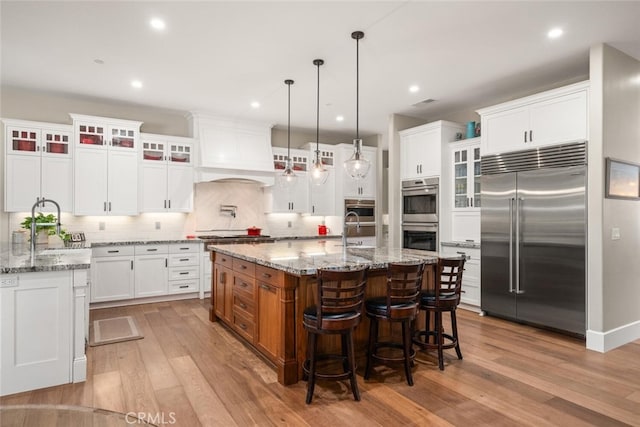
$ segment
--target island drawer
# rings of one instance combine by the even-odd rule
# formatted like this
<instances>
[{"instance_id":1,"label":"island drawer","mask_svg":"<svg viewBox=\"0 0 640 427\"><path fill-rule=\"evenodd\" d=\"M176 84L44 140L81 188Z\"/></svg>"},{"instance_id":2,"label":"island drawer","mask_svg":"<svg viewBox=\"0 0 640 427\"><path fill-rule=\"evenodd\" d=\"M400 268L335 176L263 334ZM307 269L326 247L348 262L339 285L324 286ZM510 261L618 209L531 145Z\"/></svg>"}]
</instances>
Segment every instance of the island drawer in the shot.
<instances>
[{"instance_id":1,"label":"island drawer","mask_svg":"<svg viewBox=\"0 0 640 427\"><path fill-rule=\"evenodd\" d=\"M242 315L248 319L253 320L255 315L255 306L254 299L246 296L242 293L234 293L233 297L233 301L234 311L240 311Z\"/></svg>"},{"instance_id":2,"label":"island drawer","mask_svg":"<svg viewBox=\"0 0 640 427\"><path fill-rule=\"evenodd\" d=\"M249 342L253 342L255 326L254 321L250 320L243 316L240 312L234 311L233 316L233 324L237 332L246 338Z\"/></svg>"},{"instance_id":3,"label":"island drawer","mask_svg":"<svg viewBox=\"0 0 640 427\"><path fill-rule=\"evenodd\" d=\"M231 256L223 254L216 252L215 255L215 263L221 265L222 265L230 269L234 268L233 267L233 259Z\"/></svg>"},{"instance_id":4,"label":"island drawer","mask_svg":"<svg viewBox=\"0 0 640 427\"><path fill-rule=\"evenodd\" d=\"M255 264L251 262L237 258L233 258L233 270L251 276L255 276Z\"/></svg>"},{"instance_id":5,"label":"island drawer","mask_svg":"<svg viewBox=\"0 0 640 427\"><path fill-rule=\"evenodd\" d=\"M255 266L256 271L255 274L256 280L267 283L273 285L277 287L283 287L284 281L284 273L283 271L259 265Z\"/></svg>"},{"instance_id":6,"label":"island drawer","mask_svg":"<svg viewBox=\"0 0 640 427\"><path fill-rule=\"evenodd\" d=\"M240 293L244 294L248 298L254 299L255 294L255 282L253 278L240 274L234 274L234 280L233 289L234 293Z\"/></svg>"}]
</instances>

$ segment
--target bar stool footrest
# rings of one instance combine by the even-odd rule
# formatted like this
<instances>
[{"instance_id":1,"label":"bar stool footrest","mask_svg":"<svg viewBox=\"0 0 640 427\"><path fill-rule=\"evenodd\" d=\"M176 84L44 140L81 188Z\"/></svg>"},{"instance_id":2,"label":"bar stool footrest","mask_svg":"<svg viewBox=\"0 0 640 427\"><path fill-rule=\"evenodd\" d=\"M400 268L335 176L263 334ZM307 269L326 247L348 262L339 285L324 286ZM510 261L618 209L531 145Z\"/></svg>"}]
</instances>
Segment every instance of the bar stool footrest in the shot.
<instances>
[{"instance_id":1,"label":"bar stool footrest","mask_svg":"<svg viewBox=\"0 0 640 427\"><path fill-rule=\"evenodd\" d=\"M392 348L397 349L403 351L404 347L402 343L392 342L379 342L375 344L374 353L370 356L378 361L399 362L405 362L404 354L396 357L394 356L382 356L377 354L377 350L381 348ZM410 357L411 361L415 360L416 353L415 349L411 348Z\"/></svg>"},{"instance_id":2,"label":"bar stool footrest","mask_svg":"<svg viewBox=\"0 0 640 427\"><path fill-rule=\"evenodd\" d=\"M351 372L335 373L319 372L316 367L315 377L317 378L331 380L343 380L351 378ZM319 361L328 360L338 360L342 362L342 367L344 368L346 363L349 363L347 357L342 355L336 354L320 354L316 356L316 365ZM310 372L310 360L308 359L304 361L302 368L305 375L308 379Z\"/></svg>"},{"instance_id":3,"label":"bar stool footrest","mask_svg":"<svg viewBox=\"0 0 640 427\"><path fill-rule=\"evenodd\" d=\"M436 331L417 331L413 337L413 343L422 349L438 349L438 343L436 342L432 343L428 342L430 337L434 337L437 341L438 335ZM446 333L442 333L441 335L444 339L450 341L442 344L442 349L448 349L455 348L458 343L457 339L451 335ZM424 336L424 340L420 339Z\"/></svg>"}]
</instances>

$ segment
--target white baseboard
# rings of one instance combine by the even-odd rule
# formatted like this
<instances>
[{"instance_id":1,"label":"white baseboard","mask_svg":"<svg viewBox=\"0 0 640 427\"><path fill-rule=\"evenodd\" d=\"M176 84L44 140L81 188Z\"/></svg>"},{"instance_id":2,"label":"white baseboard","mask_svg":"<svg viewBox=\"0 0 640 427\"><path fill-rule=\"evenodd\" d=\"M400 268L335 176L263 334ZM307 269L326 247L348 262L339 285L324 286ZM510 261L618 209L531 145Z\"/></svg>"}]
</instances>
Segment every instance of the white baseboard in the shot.
<instances>
[{"instance_id":1,"label":"white baseboard","mask_svg":"<svg viewBox=\"0 0 640 427\"><path fill-rule=\"evenodd\" d=\"M587 330L586 337L586 348L592 350L603 353L633 341L640 339L640 320L632 323L616 328L606 332Z\"/></svg>"}]
</instances>

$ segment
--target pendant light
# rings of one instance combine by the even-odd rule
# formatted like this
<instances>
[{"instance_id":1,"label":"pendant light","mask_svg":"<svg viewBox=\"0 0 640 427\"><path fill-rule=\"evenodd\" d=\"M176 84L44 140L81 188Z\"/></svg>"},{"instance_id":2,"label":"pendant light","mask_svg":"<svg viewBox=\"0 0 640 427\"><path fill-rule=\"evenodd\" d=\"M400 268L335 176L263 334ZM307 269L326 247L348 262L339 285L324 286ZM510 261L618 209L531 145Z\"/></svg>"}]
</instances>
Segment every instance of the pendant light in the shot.
<instances>
[{"instance_id":1,"label":"pendant light","mask_svg":"<svg viewBox=\"0 0 640 427\"><path fill-rule=\"evenodd\" d=\"M293 164L290 153L290 114L291 110L290 105L290 97L291 85L294 84L294 80L288 79L283 82L288 86L288 114L287 137L287 157L284 171L279 175L277 177L277 183L279 187L284 188L289 188L294 186L296 181L297 177L293 170Z\"/></svg>"},{"instance_id":2,"label":"pendant light","mask_svg":"<svg viewBox=\"0 0 640 427\"><path fill-rule=\"evenodd\" d=\"M360 179L366 176L370 168L371 162L366 159L362 153L362 141L359 136L359 40L364 37L364 33L361 31L356 31L351 34L352 38L356 40L356 137L353 141L353 147L354 151L352 155L348 160L344 162L344 166L348 174L355 179Z\"/></svg>"},{"instance_id":3,"label":"pendant light","mask_svg":"<svg viewBox=\"0 0 640 427\"><path fill-rule=\"evenodd\" d=\"M319 99L320 83L320 66L324 64L324 60L320 59L314 59L313 64L317 66L317 115L316 138L316 146L315 155L311 171L311 182L315 185L321 185L325 183L330 172L322 162L320 154L319 143L319 107L320 103Z\"/></svg>"}]
</instances>

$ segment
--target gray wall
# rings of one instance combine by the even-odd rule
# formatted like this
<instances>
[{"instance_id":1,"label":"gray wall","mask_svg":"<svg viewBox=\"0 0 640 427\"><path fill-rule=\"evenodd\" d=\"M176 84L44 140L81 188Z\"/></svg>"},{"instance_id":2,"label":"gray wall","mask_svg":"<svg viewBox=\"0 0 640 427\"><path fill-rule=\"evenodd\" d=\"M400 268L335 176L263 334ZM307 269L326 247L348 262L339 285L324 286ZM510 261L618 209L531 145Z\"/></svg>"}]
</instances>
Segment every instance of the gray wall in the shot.
<instances>
[{"instance_id":1,"label":"gray wall","mask_svg":"<svg viewBox=\"0 0 640 427\"><path fill-rule=\"evenodd\" d=\"M592 98L590 103L592 109L590 141L589 187L590 205L590 233L594 237L589 242L589 329L606 333L618 328L640 323L640 263L635 259L640 251L640 201L604 198L605 162L606 157L640 163L640 61L633 58L607 45L597 45L591 51ZM611 230L614 226L620 229L621 240L611 240ZM592 228L591 224L601 216L601 226Z\"/></svg>"}]
</instances>

